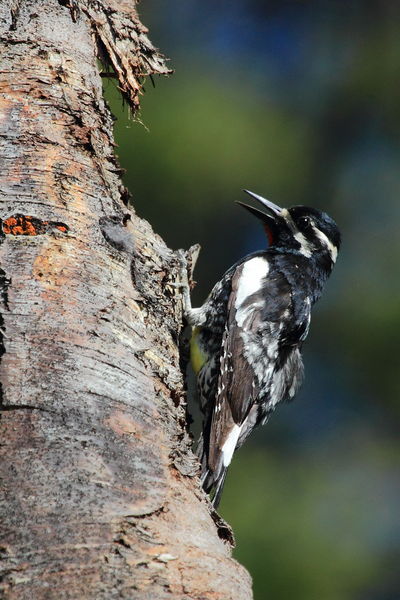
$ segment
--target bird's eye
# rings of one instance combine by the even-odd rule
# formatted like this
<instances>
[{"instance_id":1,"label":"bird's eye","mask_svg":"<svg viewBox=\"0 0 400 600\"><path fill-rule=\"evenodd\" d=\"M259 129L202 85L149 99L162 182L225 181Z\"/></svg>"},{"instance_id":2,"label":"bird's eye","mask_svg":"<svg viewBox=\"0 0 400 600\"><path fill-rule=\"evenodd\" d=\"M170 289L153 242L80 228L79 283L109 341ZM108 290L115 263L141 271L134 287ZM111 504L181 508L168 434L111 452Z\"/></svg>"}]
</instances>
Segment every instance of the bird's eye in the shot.
<instances>
[{"instance_id":1,"label":"bird's eye","mask_svg":"<svg viewBox=\"0 0 400 600\"><path fill-rule=\"evenodd\" d=\"M311 219L309 217L305 216L300 218L300 224L304 226L306 226L310 225L311 221Z\"/></svg>"}]
</instances>

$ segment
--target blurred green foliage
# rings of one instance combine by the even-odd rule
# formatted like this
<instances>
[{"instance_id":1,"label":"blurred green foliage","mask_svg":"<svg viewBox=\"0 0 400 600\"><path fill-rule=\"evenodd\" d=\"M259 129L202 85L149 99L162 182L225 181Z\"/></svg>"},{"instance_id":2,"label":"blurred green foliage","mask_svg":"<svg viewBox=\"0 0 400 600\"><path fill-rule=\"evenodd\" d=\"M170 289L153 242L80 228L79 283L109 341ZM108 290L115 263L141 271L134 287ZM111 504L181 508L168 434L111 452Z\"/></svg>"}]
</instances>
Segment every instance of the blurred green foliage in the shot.
<instances>
[{"instance_id":1,"label":"blurred green foliage","mask_svg":"<svg viewBox=\"0 0 400 600\"><path fill-rule=\"evenodd\" d=\"M261 452L255 444L232 467L225 493L224 516L236 525L237 547L236 557L249 568L254 577L255 598L290 598L336 600L348 600L359 597L360 590L383 588L387 598L388 588L397 574L388 567L386 553L377 551L381 542L390 532L390 524L378 513L383 509L394 516L397 501L386 479L396 477L395 446L388 444L373 447L363 431L351 431L351 437L318 446L318 450L297 448L289 453L270 448Z\"/></svg>"},{"instance_id":2,"label":"blurred green foliage","mask_svg":"<svg viewBox=\"0 0 400 600\"><path fill-rule=\"evenodd\" d=\"M260 429L234 458L221 505L222 515L232 524L237 536L236 556L247 566L254 578L255 600L396 600L400 597L398 508L400 493L396 462L400 444L394 433L399 416L400 246L399 226L400 160L400 4L392 1L279 1L236 0L230 3L149 0L139 5L151 38L170 58L175 74L167 79L157 79L155 89L147 81L139 123L131 121L112 82L104 84L107 98L117 119L115 127L117 149L136 212L150 221L171 247L186 247L198 241L203 247L196 273L195 303L201 301L226 268L242 255L266 245L258 224L233 203L242 198L241 188L249 188L282 205L307 204L326 210L337 220L343 232L343 249L324 296L315 309L311 332L305 348L306 382L294 403L280 407L265 428Z\"/></svg>"}]
</instances>

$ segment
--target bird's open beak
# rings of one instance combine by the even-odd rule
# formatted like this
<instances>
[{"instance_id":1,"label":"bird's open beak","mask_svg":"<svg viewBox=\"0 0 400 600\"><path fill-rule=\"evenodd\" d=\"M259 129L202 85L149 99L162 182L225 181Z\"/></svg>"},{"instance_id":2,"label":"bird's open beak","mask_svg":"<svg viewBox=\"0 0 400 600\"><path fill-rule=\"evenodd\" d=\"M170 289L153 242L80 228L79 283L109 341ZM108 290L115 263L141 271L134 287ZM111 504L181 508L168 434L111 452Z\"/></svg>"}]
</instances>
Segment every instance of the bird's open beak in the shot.
<instances>
[{"instance_id":1,"label":"bird's open beak","mask_svg":"<svg viewBox=\"0 0 400 600\"><path fill-rule=\"evenodd\" d=\"M275 217L282 216L282 210L279 206L264 198L248 190L242 190L248 194L262 204L263 207L272 213L272 215L258 209L252 206L242 202L238 201L236 202L250 212L255 216L263 221L263 222L267 221L275 220L274 216Z\"/></svg>"},{"instance_id":2,"label":"bird's open beak","mask_svg":"<svg viewBox=\"0 0 400 600\"><path fill-rule=\"evenodd\" d=\"M281 216L282 208L277 205L259 195L252 192L248 190L242 190L263 205L263 207L270 211L277 216ZM249 209L254 210L252 206L239 202L243 206ZM257 211L256 215L257 217L259 213L266 215L260 211Z\"/></svg>"},{"instance_id":3,"label":"bird's open beak","mask_svg":"<svg viewBox=\"0 0 400 600\"><path fill-rule=\"evenodd\" d=\"M274 243L278 233L283 216L281 207L262 197L248 190L242 190L246 193L259 202L265 209L269 211L268 213L252 206L239 201L236 203L243 207L256 217L262 221L270 244Z\"/></svg>"}]
</instances>

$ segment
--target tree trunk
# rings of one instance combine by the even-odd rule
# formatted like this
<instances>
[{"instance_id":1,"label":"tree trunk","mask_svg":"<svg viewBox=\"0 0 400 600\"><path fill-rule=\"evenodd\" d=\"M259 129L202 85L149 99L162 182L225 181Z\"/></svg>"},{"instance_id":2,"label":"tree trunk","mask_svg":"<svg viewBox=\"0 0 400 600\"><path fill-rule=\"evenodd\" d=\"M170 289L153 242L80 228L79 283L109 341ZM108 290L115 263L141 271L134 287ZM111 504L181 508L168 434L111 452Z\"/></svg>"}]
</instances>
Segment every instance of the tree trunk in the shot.
<instances>
[{"instance_id":1,"label":"tree trunk","mask_svg":"<svg viewBox=\"0 0 400 600\"><path fill-rule=\"evenodd\" d=\"M198 485L197 468L186 429L186 402L179 360L178 342L181 326L181 304L178 289L168 286L178 275L178 260L146 222L131 213L113 153L112 118L103 101L101 83L96 60L99 53L109 62L132 109L137 108L142 75L168 72L163 59L152 46L130 0L3 0L0 6L1 63L0 68L0 161L0 287L1 479L0 596L8 600L75 599L250 599L249 574L232 559L227 530L216 516Z\"/></svg>"}]
</instances>

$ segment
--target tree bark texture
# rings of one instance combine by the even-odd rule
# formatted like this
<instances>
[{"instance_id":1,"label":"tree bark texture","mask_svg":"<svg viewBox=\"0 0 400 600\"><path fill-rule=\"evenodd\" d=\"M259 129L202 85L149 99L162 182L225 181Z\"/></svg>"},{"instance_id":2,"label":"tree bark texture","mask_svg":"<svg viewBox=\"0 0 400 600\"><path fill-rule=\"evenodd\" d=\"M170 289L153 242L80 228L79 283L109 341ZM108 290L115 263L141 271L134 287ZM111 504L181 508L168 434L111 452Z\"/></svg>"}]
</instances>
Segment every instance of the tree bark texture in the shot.
<instances>
[{"instance_id":1,"label":"tree bark texture","mask_svg":"<svg viewBox=\"0 0 400 600\"><path fill-rule=\"evenodd\" d=\"M178 277L178 259L157 235L127 207L127 194L120 181L120 170L113 154L112 118L104 103L97 61L99 53L106 56L132 109L138 106L141 76L168 72L165 62L151 44L130 0L2 0L0 7L1 64L0 69L0 294L1 472L0 597L8 600L75 599L250 599L250 577L232 558L227 533L200 489L186 425L186 408L178 345L182 317L179 292L168 285Z\"/></svg>"}]
</instances>

